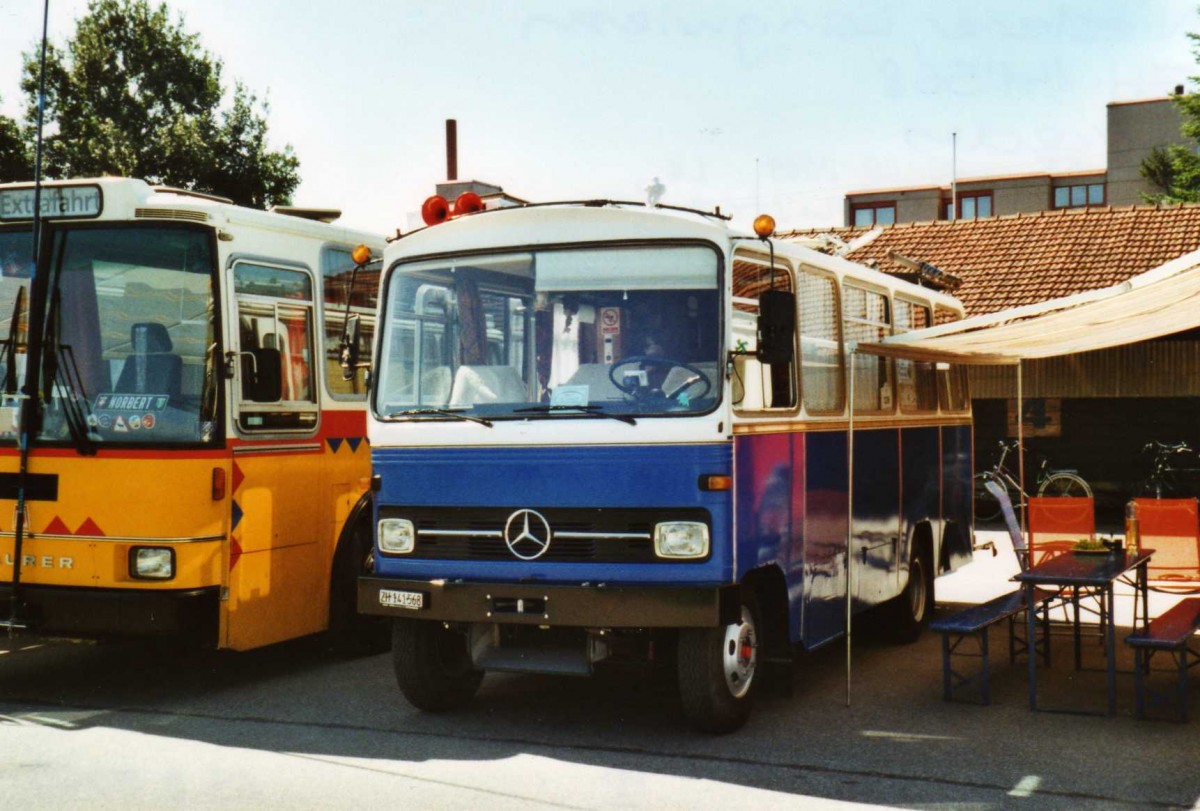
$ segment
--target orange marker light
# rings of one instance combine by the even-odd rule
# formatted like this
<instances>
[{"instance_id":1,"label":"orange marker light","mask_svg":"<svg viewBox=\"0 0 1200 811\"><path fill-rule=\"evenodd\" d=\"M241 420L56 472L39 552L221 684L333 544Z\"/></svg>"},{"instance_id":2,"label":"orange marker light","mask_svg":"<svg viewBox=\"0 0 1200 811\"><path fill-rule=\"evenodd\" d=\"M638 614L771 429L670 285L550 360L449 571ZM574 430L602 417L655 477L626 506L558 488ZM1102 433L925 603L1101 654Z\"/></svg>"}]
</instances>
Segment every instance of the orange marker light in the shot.
<instances>
[{"instance_id":1,"label":"orange marker light","mask_svg":"<svg viewBox=\"0 0 1200 811\"><path fill-rule=\"evenodd\" d=\"M701 490L708 491L726 491L732 489L732 477L725 475L715 475L702 475L699 480L699 486Z\"/></svg>"},{"instance_id":2,"label":"orange marker light","mask_svg":"<svg viewBox=\"0 0 1200 811\"><path fill-rule=\"evenodd\" d=\"M224 468L212 468L211 493L211 497L213 501L220 501L224 499L226 494L226 476Z\"/></svg>"},{"instance_id":3,"label":"orange marker light","mask_svg":"<svg viewBox=\"0 0 1200 811\"><path fill-rule=\"evenodd\" d=\"M774 218L767 214L761 214L753 221L753 230L757 236L764 239L768 238L774 234L776 226Z\"/></svg>"},{"instance_id":4,"label":"orange marker light","mask_svg":"<svg viewBox=\"0 0 1200 811\"><path fill-rule=\"evenodd\" d=\"M371 250L365 245L361 244L356 246L351 253L351 257L355 264L360 265L365 264L371 260Z\"/></svg>"}]
</instances>

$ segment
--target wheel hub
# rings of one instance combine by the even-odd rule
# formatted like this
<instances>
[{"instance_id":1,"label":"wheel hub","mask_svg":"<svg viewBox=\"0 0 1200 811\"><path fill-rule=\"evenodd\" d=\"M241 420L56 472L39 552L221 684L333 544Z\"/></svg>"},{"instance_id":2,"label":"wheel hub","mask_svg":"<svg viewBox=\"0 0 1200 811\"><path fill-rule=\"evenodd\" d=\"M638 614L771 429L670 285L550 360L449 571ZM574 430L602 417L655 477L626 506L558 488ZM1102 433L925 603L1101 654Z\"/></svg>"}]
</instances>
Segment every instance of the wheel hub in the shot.
<instances>
[{"instance_id":1,"label":"wheel hub","mask_svg":"<svg viewBox=\"0 0 1200 811\"><path fill-rule=\"evenodd\" d=\"M726 683L731 695L738 699L744 696L750 689L757 666L757 636L750 612L743 606L741 620L736 623L726 626L723 650L723 666Z\"/></svg>"}]
</instances>

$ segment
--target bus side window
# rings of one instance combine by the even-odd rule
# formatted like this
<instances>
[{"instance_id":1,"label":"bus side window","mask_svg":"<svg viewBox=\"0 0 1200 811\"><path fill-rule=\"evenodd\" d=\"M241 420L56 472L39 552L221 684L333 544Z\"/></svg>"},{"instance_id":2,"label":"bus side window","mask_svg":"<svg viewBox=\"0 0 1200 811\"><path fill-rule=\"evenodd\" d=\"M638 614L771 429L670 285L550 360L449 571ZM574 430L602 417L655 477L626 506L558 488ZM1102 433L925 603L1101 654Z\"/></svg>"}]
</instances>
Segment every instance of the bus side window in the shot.
<instances>
[{"instance_id":1,"label":"bus side window","mask_svg":"<svg viewBox=\"0 0 1200 811\"><path fill-rule=\"evenodd\" d=\"M734 355L733 405L738 411L793 410L798 406L798 388L795 361L780 363L762 363L750 352ZM771 289L794 291L791 269L777 262L773 272L767 258L739 251L733 262L733 282L734 312L732 325L734 350L743 345L748 349L754 346L756 320L759 313L759 298L764 291Z\"/></svg>"},{"instance_id":2,"label":"bus side window","mask_svg":"<svg viewBox=\"0 0 1200 811\"><path fill-rule=\"evenodd\" d=\"M928 413L937 411L938 399L935 365L931 362L897 358L895 362L899 405L903 413ZM932 324L932 315L930 307L897 297L894 302L895 314L895 333L899 334L915 329L924 329Z\"/></svg>"},{"instance_id":3,"label":"bus side window","mask_svg":"<svg viewBox=\"0 0 1200 811\"><path fill-rule=\"evenodd\" d=\"M325 385L330 395L337 399L361 400L366 398L365 371L370 365L372 359L380 270L376 264L369 264L355 272L350 246L328 246L321 252L321 266L323 294L322 323L324 339ZM344 330L348 302L350 314L359 315L358 366L349 380L344 378L341 367L340 344ZM353 290L349 289L353 277Z\"/></svg>"},{"instance_id":4,"label":"bus side window","mask_svg":"<svg viewBox=\"0 0 1200 811\"><path fill-rule=\"evenodd\" d=\"M847 283L843 288L843 306L846 343L876 343L892 333L888 296ZM893 411L893 385L891 359L863 354L854 357L854 413L889 413Z\"/></svg>"},{"instance_id":5,"label":"bus side window","mask_svg":"<svg viewBox=\"0 0 1200 811\"><path fill-rule=\"evenodd\" d=\"M833 413L840 414L844 408L844 372L836 282L832 276L823 275L809 268L803 268L798 277L799 289L799 319L801 366L801 386L806 410L812 414Z\"/></svg>"},{"instance_id":6,"label":"bus side window","mask_svg":"<svg viewBox=\"0 0 1200 811\"><path fill-rule=\"evenodd\" d=\"M317 423L317 402L315 385L312 280L304 271L239 261L234 268L234 282L238 308L240 375L238 387L237 418L240 429L248 431L312 429Z\"/></svg>"},{"instance_id":7,"label":"bus side window","mask_svg":"<svg viewBox=\"0 0 1200 811\"><path fill-rule=\"evenodd\" d=\"M964 412L970 409L970 400L968 391L967 368L963 365L938 363L937 368L937 395L940 408L945 412ZM960 315L944 307L936 307L934 313L934 324L939 325L960 320Z\"/></svg>"}]
</instances>

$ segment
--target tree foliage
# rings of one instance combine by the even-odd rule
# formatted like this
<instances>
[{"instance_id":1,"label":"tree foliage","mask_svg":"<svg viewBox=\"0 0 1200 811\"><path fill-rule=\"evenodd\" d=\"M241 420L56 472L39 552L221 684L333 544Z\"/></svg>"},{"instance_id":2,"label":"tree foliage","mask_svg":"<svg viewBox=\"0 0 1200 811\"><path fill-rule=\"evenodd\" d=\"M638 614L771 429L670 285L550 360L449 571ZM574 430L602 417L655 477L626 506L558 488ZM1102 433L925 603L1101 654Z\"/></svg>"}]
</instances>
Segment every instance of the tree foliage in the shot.
<instances>
[{"instance_id":1,"label":"tree foliage","mask_svg":"<svg viewBox=\"0 0 1200 811\"><path fill-rule=\"evenodd\" d=\"M1172 98L1182 117L1181 135L1188 141L1189 145L1177 144L1154 148L1140 166L1141 175L1160 188L1161 192L1143 195L1148 202L1172 203L1200 201L1200 93L1173 94ZM1193 45L1193 54L1200 63L1200 33L1187 33ZM1200 76L1193 76L1188 79L1193 83L1200 84Z\"/></svg>"},{"instance_id":2,"label":"tree foliage","mask_svg":"<svg viewBox=\"0 0 1200 811\"><path fill-rule=\"evenodd\" d=\"M62 48L50 46L47 52L43 171L50 177L74 177L113 174L226 196L243 205L260 207L288 202L299 181L298 160L289 145L275 152L267 146L267 107L238 82L230 105L222 110L221 62L203 48L198 35L186 32L181 19L173 23L164 4L153 8L147 0L90 0L87 13L78 22L74 37ZM39 62L36 54L26 54L22 85L26 98L27 130L32 134L37 113Z\"/></svg>"},{"instance_id":3,"label":"tree foliage","mask_svg":"<svg viewBox=\"0 0 1200 811\"><path fill-rule=\"evenodd\" d=\"M32 178L32 169L25 143L18 123L9 117L0 115L0 182L27 180Z\"/></svg>"}]
</instances>

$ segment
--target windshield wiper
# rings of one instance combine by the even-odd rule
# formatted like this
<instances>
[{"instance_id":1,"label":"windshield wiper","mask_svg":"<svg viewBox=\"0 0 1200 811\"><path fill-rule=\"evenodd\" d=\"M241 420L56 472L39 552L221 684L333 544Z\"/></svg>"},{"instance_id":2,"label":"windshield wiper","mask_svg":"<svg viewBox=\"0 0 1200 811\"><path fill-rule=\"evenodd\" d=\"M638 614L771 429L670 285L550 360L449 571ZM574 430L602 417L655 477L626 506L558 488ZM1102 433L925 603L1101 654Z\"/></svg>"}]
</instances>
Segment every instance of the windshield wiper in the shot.
<instances>
[{"instance_id":1,"label":"windshield wiper","mask_svg":"<svg viewBox=\"0 0 1200 811\"><path fill-rule=\"evenodd\" d=\"M402 410L389 413L386 418L391 419L412 416L441 416L464 421L474 422L490 428L494 426L491 420L462 413L457 410L423 407Z\"/></svg>"},{"instance_id":2,"label":"windshield wiper","mask_svg":"<svg viewBox=\"0 0 1200 811\"><path fill-rule=\"evenodd\" d=\"M88 430L95 422L72 348L61 343L61 295L57 286L52 294L48 311L42 362L43 370L43 399L45 404L51 403L54 390L58 391L64 419L77 452L82 455L92 455L96 453L94 443L99 437Z\"/></svg>"},{"instance_id":3,"label":"windshield wiper","mask_svg":"<svg viewBox=\"0 0 1200 811\"><path fill-rule=\"evenodd\" d=\"M16 353L20 332L21 317L23 310L25 288L23 286L18 289L11 319L9 337L4 347L3 362L5 368L3 384L3 394L14 397L17 393L16 360Z\"/></svg>"},{"instance_id":4,"label":"windshield wiper","mask_svg":"<svg viewBox=\"0 0 1200 811\"><path fill-rule=\"evenodd\" d=\"M608 412L603 407L596 405L543 404L514 410L514 413L541 413L545 414L554 413L579 412L583 415L611 418L632 425L637 425L636 420L633 416Z\"/></svg>"}]
</instances>

